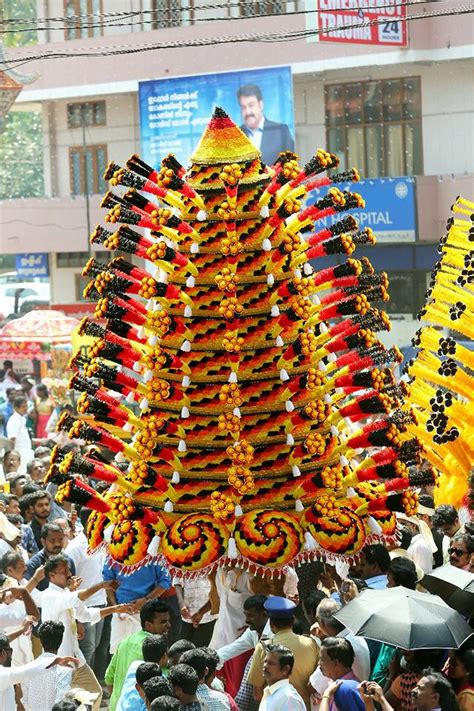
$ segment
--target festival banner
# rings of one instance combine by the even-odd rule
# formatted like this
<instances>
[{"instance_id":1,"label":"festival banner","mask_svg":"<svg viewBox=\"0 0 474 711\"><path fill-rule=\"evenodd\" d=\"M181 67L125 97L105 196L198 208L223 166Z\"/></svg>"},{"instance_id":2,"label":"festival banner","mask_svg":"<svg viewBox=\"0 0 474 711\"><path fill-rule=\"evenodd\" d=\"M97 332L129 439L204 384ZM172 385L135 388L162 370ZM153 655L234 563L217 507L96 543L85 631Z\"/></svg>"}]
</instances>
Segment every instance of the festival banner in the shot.
<instances>
[{"instance_id":1,"label":"festival banner","mask_svg":"<svg viewBox=\"0 0 474 711\"><path fill-rule=\"evenodd\" d=\"M161 157L171 152L186 165L215 107L222 107L261 150L264 162L272 164L281 150L294 150L294 118L291 68L287 66L162 79L140 82L139 91L141 154L144 160L154 166L159 164Z\"/></svg>"},{"instance_id":2,"label":"festival banner","mask_svg":"<svg viewBox=\"0 0 474 711\"><path fill-rule=\"evenodd\" d=\"M395 46L406 47L408 43L408 38L406 16L406 6L404 0L307 0L307 26L316 30L315 36L307 41L351 43L370 45Z\"/></svg>"}]
</instances>

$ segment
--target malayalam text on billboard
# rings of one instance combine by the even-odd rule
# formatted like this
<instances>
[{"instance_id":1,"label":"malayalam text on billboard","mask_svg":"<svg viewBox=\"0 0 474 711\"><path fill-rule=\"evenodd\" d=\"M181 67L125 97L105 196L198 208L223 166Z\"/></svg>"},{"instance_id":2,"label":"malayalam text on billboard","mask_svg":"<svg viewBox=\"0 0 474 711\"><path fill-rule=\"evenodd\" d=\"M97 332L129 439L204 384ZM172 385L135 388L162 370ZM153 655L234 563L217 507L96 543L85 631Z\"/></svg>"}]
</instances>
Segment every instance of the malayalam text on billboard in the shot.
<instances>
[{"instance_id":1,"label":"malayalam text on billboard","mask_svg":"<svg viewBox=\"0 0 474 711\"><path fill-rule=\"evenodd\" d=\"M278 67L163 79L140 82L139 89L141 152L143 159L154 166L159 165L163 156L171 152L186 166L216 105L223 108L262 152L262 161L271 165L282 150L294 150L294 121L291 67Z\"/></svg>"}]
</instances>

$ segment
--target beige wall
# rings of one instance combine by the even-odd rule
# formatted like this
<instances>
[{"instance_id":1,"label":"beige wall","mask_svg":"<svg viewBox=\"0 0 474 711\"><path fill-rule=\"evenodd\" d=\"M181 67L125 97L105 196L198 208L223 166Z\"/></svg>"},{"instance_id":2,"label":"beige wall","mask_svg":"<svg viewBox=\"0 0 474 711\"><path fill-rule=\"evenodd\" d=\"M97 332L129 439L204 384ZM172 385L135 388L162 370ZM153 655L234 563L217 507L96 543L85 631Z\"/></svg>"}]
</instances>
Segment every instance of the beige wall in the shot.
<instances>
[{"instance_id":1,"label":"beige wall","mask_svg":"<svg viewBox=\"0 0 474 711\"><path fill-rule=\"evenodd\" d=\"M323 74L307 74L294 77L295 114L297 147L303 161L308 159L316 148L326 144L324 121L324 82L363 78L380 78L416 74L422 76L423 138L425 176L418 181L418 219L420 240L436 242L442 232L453 198L459 193L474 196L473 174L474 160L473 136L474 94L468 90L474 71L474 60L426 66L417 64L398 67L373 67L369 73L361 68L350 72L340 70ZM86 248L86 211L84 197L69 198L69 146L82 144L82 129L67 129L67 100L43 103L46 179L46 194L56 196L51 200L11 200L0 204L0 219L3 225L0 235L0 248L6 253L38 250L55 252L73 248L78 251ZM133 152L139 150L138 104L136 93L106 95L107 126L86 128L86 143L91 144L106 143L109 158L121 163ZM102 219L98 196L92 196L90 202L91 225ZM37 225L34 229L22 223L26 221Z\"/></svg>"}]
</instances>

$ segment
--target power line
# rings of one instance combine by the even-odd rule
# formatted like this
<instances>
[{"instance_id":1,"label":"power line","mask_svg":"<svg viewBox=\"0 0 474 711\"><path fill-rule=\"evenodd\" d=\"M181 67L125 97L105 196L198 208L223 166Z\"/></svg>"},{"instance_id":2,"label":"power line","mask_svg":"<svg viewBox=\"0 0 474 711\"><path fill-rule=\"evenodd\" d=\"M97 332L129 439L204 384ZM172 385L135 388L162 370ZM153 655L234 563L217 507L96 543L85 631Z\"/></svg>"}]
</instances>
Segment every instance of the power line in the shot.
<instances>
[{"instance_id":1,"label":"power line","mask_svg":"<svg viewBox=\"0 0 474 711\"><path fill-rule=\"evenodd\" d=\"M286 32L248 33L232 35L225 35L191 39L187 41L179 40L167 42L132 45L92 47L85 48L78 50L74 48L57 50L47 50L41 53L27 55L17 59L9 59L8 63L10 67L19 67L36 60L59 59L82 57L117 56L159 50L178 48L200 47L251 42L284 42L305 39L322 33L322 30L316 28ZM408 22L439 17L458 16L474 13L474 4L454 9L445 9L408 16L405 21ZM364 20L358 23L353 23L326 30L325 33L338 32L379 25L387 22L386 18L382 19Z\"/></svg>"},{"instance_id":2,"label":"power line","mask_svg":"<svg viewBox=\"0 0 474 711\"><path fill-rule=\"evenodd\" d=\"M51 18L42 18L34 22L25 18L12 19L1 22L13 25L20 23L31 25L23 29L16 28L3 30L4 34L15 34L36 31L66 31L79 25L81 29L86 29L120 27L133 27L143 24L154 23L161 19L173 21L177 15L187 12L196 12L200 10L211 10L228 9L234 7L241 8L240 4L217 4L197 6L185 6L175 9L138 11L117 13L88 14ZM215 21L230 21L252 19L267 17L285 17L295 15L316 15L322 11L316 8L309 10L298 10L274 13L253 13L249 15L229 16L220 18L194 17L189 24L208 23ZM440 0L401 0L397 2L389 2L385 5L376 5L368 6L359 11L360 16L372 10L394 9L438 2ZM50 23L62 23L61 27L51 27ZM136 18L128 23L120 21L129 18ZM244 4L251 8L255 6L254 2ZM144 19L142 15L150 15L150 19ZM87 18L98 18L97 22ZM181 25L170 25L170 27L178 27ZM110 16L110 20L102 19Z\"/></svg>"}]
</instances>

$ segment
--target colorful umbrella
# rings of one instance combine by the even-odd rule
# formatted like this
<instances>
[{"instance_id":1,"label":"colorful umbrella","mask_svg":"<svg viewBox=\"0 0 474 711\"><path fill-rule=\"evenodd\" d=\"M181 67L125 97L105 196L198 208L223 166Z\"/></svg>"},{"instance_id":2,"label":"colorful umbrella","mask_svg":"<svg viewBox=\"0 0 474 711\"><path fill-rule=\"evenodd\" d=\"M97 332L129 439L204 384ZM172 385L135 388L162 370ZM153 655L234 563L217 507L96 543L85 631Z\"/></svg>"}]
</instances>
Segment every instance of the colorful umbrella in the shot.
<instances>
[{"instance_id":1,"label":"colorful umbrella","mask_svg":"<svg viewBox=\"0 0 474 711\"><path fill-rule=\"evenodd\" d=\"M61 311L49 310L34 310L20 318L9 322L0 330L0 358L19 358L45 360L50 360L50 347L61 345L70 346L72 331L80 325L77 319L66 316Z\"/></svg>"}]
</instances>

